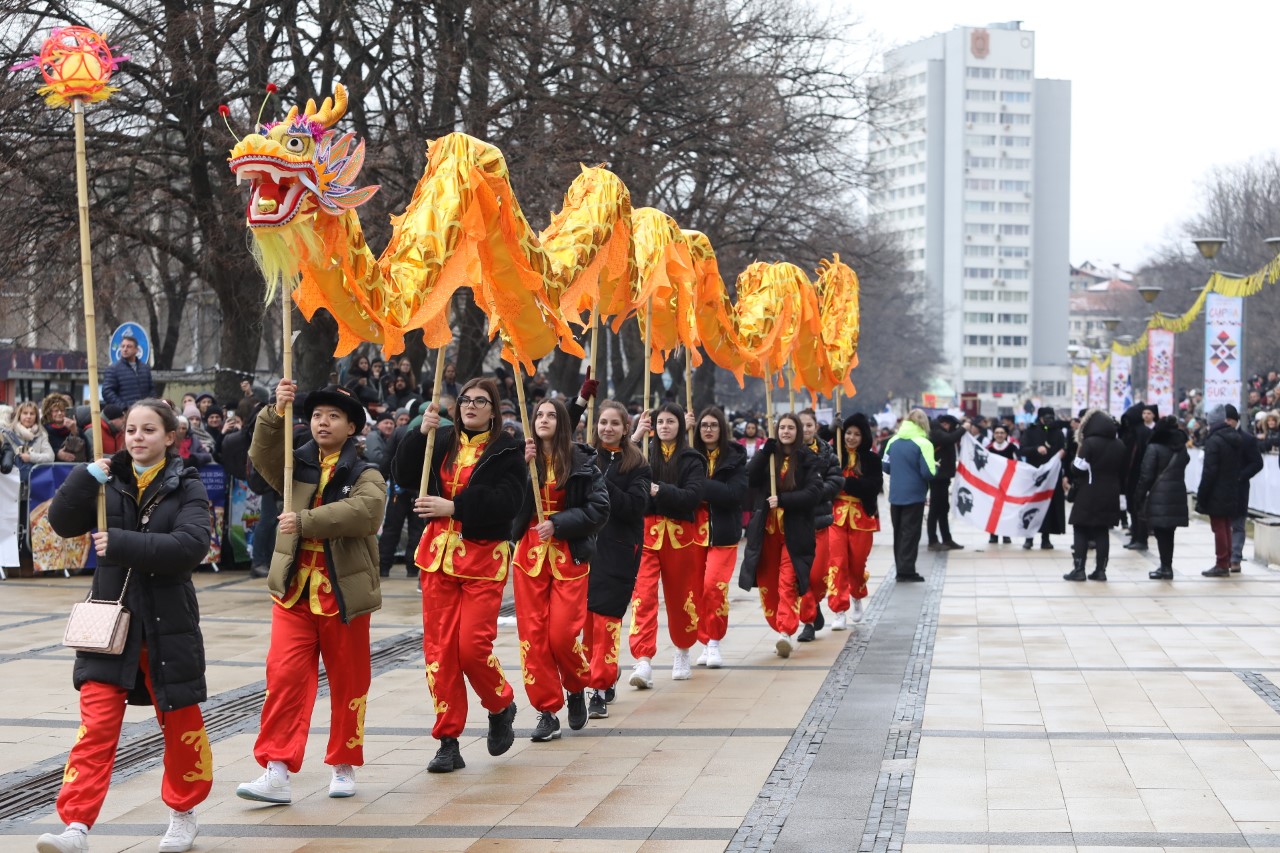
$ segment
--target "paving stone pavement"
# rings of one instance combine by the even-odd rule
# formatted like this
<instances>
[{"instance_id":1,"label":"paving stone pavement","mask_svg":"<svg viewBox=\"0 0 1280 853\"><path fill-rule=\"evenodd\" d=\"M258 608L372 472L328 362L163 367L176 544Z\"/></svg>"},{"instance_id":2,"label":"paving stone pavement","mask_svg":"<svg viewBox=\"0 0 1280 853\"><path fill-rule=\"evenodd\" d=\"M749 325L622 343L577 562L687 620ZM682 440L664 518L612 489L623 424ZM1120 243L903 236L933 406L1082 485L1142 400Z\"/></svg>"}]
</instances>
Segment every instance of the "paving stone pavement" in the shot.
<instances>
[{"instance_id":1,"label":"paving stone pavement","mask_svg":"<svg viewBox=\"0 0 1280 853\"><path fill-rule=\"evenodd\" d=\"M201 810L200 851L576 851L866 851L870 853L1012 853L1029 849L1280 848L1280 635L1276 615L1280 573L1251 562L1231 580L1200 577L1213 552L1208 525L1198 520L1179 533L1174 582L1150 582L1151 555L1121 550L1114 532L1109 583L1069 584L1059 579L1071 566L1065 535L1053 552L987 545L983 534L957 530L966 550L920 556L929 583L897 586L891 579L891 531L881 533L871 559L873 595L864 621L846 634L823 631L786 661L778 659L755 597L734 589L723 670L697 669L689 682L670 682L664 631L653 691L622 689L609 717L547 745L526 740L534 718L521 694L516 747L496 760L484 751L484 713L475 702L462 745L468 768L444 777L423 772L435 746L420 654L419 602L410 579L387 579L385 608L372 621L377 663L366 722L366 758L356 798L330 801L322 759L328 698L317 697L307 763L293 779L295 804L281 809L235 799L234 785L259 773L250 752L260 705L270 606L262 584L231 573L198 578L208 654L215 788ZM47 578L0 582L0 811L0 850L31 850L33 836L58 824L51 800L77 721L76 695L70 685L71 656L58 644L67 607L83 596L86 578ZM130 709L111 794L92 838L94 851L153 850L168 813L160 799L154 719L148 709ZM511 674L518 666L514 626L502 626L496 651Z\"/></svg>"}]
</instances>

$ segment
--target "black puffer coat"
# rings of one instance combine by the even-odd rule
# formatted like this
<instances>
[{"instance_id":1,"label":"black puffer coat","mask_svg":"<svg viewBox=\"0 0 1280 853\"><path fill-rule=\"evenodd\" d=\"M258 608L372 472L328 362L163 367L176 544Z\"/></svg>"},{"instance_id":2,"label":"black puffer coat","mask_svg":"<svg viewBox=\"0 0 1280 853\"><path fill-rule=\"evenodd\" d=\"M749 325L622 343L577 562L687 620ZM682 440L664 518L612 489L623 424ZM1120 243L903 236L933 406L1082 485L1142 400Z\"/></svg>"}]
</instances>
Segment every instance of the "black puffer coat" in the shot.
<instances>
[{"instance_id":1,"label":"black puffer coat","mask_svg":"<svg viewBox=\"0 0 1280 853\"><path fill-rule=\"evenodd\" d=\"M1134 506L1139 516L1145 519L1152 529L1163 529L1189 526L1189 519L1185 482L1185 470L1190 458L1186 446L1188 438L1185 432L1176 426L1159 423L1154 429L1146 447L1134 493Z\"/></svg>"},{"instance_id":2,"label":"black puffer coat","mask_svg":"<svg viewBox=\"0 0 1280 853\"><path fill-rule=\"evenodd\" d=\"M1068 472L1072 457L1065 431L1069 426L1069 422L1053 419L1046 426L1045 419L1056 417L1053 408L1044 407L1039 410L1037 422L1027 427L1023 432L1019 450L1022 459L1035 467L1040 467L1049 462L1059 450L1067 450L1067 455L1063 460L1063 471ZM1047 512L1038 531L1042 534L1064 534L1066 524L1065 497L1060 477L1054 485L1054 493ZM1045 453L1038 452L1043 446Z\"/></svg>"},{"instance_id":3,"label":"black puffer coat","mask_svg":"<svg viewBox=\"0 0 1280 853\"><path fill-rule=\"evenodd\" d=\"M859 412L844 420L843 431L856 427L861 433L861 441L855 458L860 472L858 476L843 477L843 490L848 494L859 499L866 514L870 516L878 516L878 496L883 492L884 480L880 455L873 451L873 437L868 419Z\"/></svg>"},{"instance_id":4,"label":"black puffer coat","mask_svg":"<svg viewBox=\"0 0 1280 853\"><path fill-rule=\"evenodd\" d=\"M1205 441L1202 473L1196 500L1197 510L1210 516L1235 517L1244 513L1247 508L1241 504L1241 487L1243 464L1243 435L1224 421L1214 426Z\"/></svg>"},{"instance_id":5,"label":"black puffer coat","mask_svg":"<svg viewBox=\"0 0 1280 853\"><path fill-rule=\"evenodd\" d=\"M575 566L591 562L596 554L598 534L608 520L610 509L608 493L603 474L597 466L595 450L585 445L573 444L572 470L564 485L565 496L563 508L550 517L554 530L554 535L567 543ZM518 542L525 534L535 513L532 489L526 489L521 507L512 527L511 539Z\"/></svg>"},{"instance_id":6,"label":"black puffer coat","mask_svg":"<svg viewBox=\"0 0 1280 853\"><path fill-rule=\"evenodd\" d=\"M1080 446L1076 457L1090 463L1090 471L1085 471L1073 467L1070 472L1075 499L1069 520L1072 525L1109 528L1117 524L1120 517L1120 501L1124 473L1125 447L1116 436L1116 423L1108 414L1100 410L1090 410L1083 418L1077 437Z\"/></svg>"},{"instance_id":7,"label":"black puffer coat","mask_svg":"<svg viewBox=\"0 0 1280 853\"><path fill-rule=\"evenodd\" d=\"M822 481L822 492L821 499L815 511L815 530L824 530L834 522L833 502L844 486L844 479L839 460L832 445L819 439L816 443L820 474Z\"/></svg>"},{"instance_id":8,"label":"black puffer coat","mask_svg":"<svg viewBox=\"0 0 1280 853\"><path fill-rule=\"evenodd\" d=\"M732 441L727 444L727 451L722 451L714 472L703 483L703 499L707 502L710 527L708 543L712 546L736 546L743 534L742 512L748 490L746 450L741 445Z\"/></svg>"},{"instance_id":9,"label":"black puffer coat","mask_svg":"<svg viewBox=\"0 0 1280 853\"><path fill-rule=\"evenodd\" d=\"M662 515L677 521L694 521L702 499L702 489L706 479L707 460L697 451L687 446L677 455L678 482L673 483L655 480L659 486L657 495L649 497L645 515ZM661 454L661 450L651 448L651 453ZM653 465L651 456L650 466L652 471Z\"/></svg>"},{"instance_id":10,"label":"black puffer coat","mask_svg":"<svg viewBox=\"0 0 1280 853\"><path fill-rule=\"evenodd\" d=\"M959 420L950 415L941 415L930 431L930 440L935 449L936 471L935 480L949 480L955 477L957 469L957 448L962 440L965 430L961 428ZM941 424L950 424L950 429L943 429Z\"/></svg>"},{"instance_id":11,"label":"black puffer coat","mask_svg":"<svg viewBox=\"0 0 1280 853\"><path fill-rule=\"evenodd\" d=\"M619 470L621 454L599 449L597 453L597 465L602 468L609 501L608 519L598 534L596 554L589 574L587 607L589 611L616 618L622 617L630 603L638 571L644 531L644 514L649 497L651 474L648 464L643 462L626 474Z\"/></svg>"},{"instance_id":12,"label":"black puffer coat","mask_svg":"<svg viewBox=\"0 0 1280 853\"><path fill-rule=\"evenodd\" d=\"M798 591L802 596L808 589L810 572L815 552L814 509L822 498L822 464L817 455L804 446L798 446L792 456L792 463L796 465L794 489L778 494L778 507L784 510L783 521L785 545L796 574ZM739 587L749 591L757 586L757 572L765 538L765 526L768 516L769 469L773 462L773 453L766 446L756 453L748 465L748 479L751 486L759 491L761 497L749 525L744 555L739 575Z\"/></svg>"},{"instance_id":13,"label":"black puffer coat","mask_svg":"<svg viewBox=\"0 0 1280 853\"><path fill-rule=\"evenodd\" d=\"M1143 420L1143 412L1149 408L1146 404L1138 403L1128 408L1122 415L1120 421L1120 438L1126 449L1124 492L1132 501L1140 477L1147 447L1152 440L1152 429L1147 428Z\"/></svg>"},{"instance_id":14,"label":"black puffer coat","mask_svg":"<svg viewBox=\"0 0 1280 853\"><path fill-rule=\"evenodd\" d=\"M152 705L139 665L144 642L158 711L170 711L206 701L205 654L192 573L210 552L211 516L207 492L196 471L175 455L148 487L139 503L131 458L124 450L111 458L112 478L106 485L108 548L94 573L92 583L93 599L114 601L119 597L128 567L133 569L123 603L131 614L128 640L120 656L77 652L73 679L77 691L89 680L128 689L129 704ZM58 535L71 538L95 529L98 484L84 464L74 468L55 496L49 509L49 521ZM144 513L150 510L146 532L141 530Z\"/></svg>"}]
</instances>

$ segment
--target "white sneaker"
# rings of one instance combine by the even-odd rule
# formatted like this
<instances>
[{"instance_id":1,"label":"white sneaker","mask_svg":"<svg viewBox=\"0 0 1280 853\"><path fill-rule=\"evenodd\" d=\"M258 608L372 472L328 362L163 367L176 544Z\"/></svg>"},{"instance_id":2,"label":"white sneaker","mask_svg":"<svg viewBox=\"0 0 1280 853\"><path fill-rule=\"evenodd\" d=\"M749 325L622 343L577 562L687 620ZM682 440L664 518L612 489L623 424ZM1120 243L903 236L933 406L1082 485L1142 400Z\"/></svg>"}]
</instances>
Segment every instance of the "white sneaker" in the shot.
<instances>
[{"instance_id":1,"label":"white sneaker","mask_svg":"<svg viewBox=\"0 0 1280 853\"><path fill-rule=\"evenodd\" d=\"M723 663L718 640L710 640L707 645L705 653L706 661L706 666L711 669L720 668Z\"/></svg>"},{"instance_id":2,"label":"white sneaker","mask_svg":"<svg viewBox=\"0 0 1280 853\"><path fill-rule=\"evenodd\" d=\"M856 623L862 620L864 614L863 599L853 599L853 621Z\"/></svg>"},{"instance_id":3,"label":"white sneaker","mask_svg":"<svg viewBox=\"0 0 1280 853\"><path fill-rule=\"evenodd\" d=\"M86 853L89 849L87 831L81 823L68 826L61 834L45 833L37 840L36 848L39 853Z\"/></svg>"},{"instance_id":4,"label":"white sneaker","mask_svg":"<svg viewBox=\"0 0 1280 853\"><path fill-rule=\"evenodd\" d=\"M715 641L709 641L707 647L706 645L695 662L697 666L706 666L708 662L708 658L710 643Z\"/></svg>"},{"instance_id":5,"label":"white sneaker","mask_svg":"<svg viewBox=\"0 0 1280 853\"><path fill-rule=\"evenodd\" d=\"M653 686L652 673L652 667L648 658L641 658L636 662L629 680L630 685L639 689L651 689Z\"/></svg>"},{"instance_id":6,"label":"white sneaker","mask_svg":"<svg viewBox=\"0 0 1280 853\"><path fill-rule=\"evenodd\" d=\"M183 812L172 810L169 827L159 844L159 853L184 853L191 850L198 832L198 824L195 809Z\"/></svg>"},{"instance_id":7,"label":"white sneaker","mask_svg":"<svg viewBox=\"0 0 1280 853\"><path fill-rule=\"evenodd\" d=\"M291 804L291 789L288 772L282 762L270 761L266 770L259 778L251 782L243 783L236 790L237 796L244 799L273 804Z\"/></svg>"},{"instance_id":8,"label":"white sneaker","mask_svg":"<svg viewBox=\"0 0 1280 853\"><path fill-rule=\"evenodd\" d=\"M845 613L837 613L833 615L830 625L831 631L847 631L847 618Z\"/></svg>"},{"instance_id":9,"label":"white sneaker","mask_svg":"<svg viewBox=\"0 0 1280 853\"><path fill-rule=\"evenodd\" d=\"M791 637L786 634L779 633L775 646L776 654L783 658L789 658L793 647Z\"/></svg>"},{"instance_id":10,"label":"white sneaker","mask_svg":"<svg viewBox=\"0 0 1280 853\"><path fill-rule=\"evenodd\" d=\"M672 680L689 680L691 676L691 671L689 650L685 649L676 649L674 654L672 672Z\"/></svg>"},{"instance_id":11,"label":"white sneaker","mask_svg":"<svg viewBox=\"0 0 1280 853\"><path fill-rule=\"evenodd\" d=\"M345 798L354 796L356 792L356 786L354 768L349 764L341 764L332 766L332 776L329 791L329 798Z\"/></svg>"}]
</instances>

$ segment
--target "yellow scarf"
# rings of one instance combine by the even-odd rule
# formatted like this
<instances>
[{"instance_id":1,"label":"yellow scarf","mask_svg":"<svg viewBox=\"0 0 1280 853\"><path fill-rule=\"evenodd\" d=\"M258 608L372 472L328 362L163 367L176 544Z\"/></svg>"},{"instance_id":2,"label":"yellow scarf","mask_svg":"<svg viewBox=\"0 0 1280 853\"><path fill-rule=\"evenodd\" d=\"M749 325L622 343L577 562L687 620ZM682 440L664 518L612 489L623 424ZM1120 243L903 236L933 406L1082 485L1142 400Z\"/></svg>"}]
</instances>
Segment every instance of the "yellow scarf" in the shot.
<instances>
[{"instance_id":1,"label":"yellow scarf","mask_svg":"<svg viewBox=\"0 0 1280 853\"><path fill-rule=\"evenodd\" d=\"M720 453L720 449L718 445L717 446L708 451L708 476L714 474L715 469Z\"/></svg>"},{"instance_id":2,"label":"yellow scarf","mask_svg":"<svg viewBox=\"0 0 1280 853\"><path fill-rule=\"evenodd\" d=\"M660 445L661 450L664 459L669 461L672 457L676 449L676 445L673 443L661 442Z\"/></svg>"},{"instance_id":3,"label":"yellow scarf","mask_svg":"<svg viewBox=\"0 0 1280 853\"><path fill-rule=\"evenodd\" d=\"M136 479L137 491L138 498L140 501L147 488L154 480L164 468L167 462L167 458L163 458L160 462L140 472L135 462L134 467L134 471Z\"/></svg>"}]
</instances>

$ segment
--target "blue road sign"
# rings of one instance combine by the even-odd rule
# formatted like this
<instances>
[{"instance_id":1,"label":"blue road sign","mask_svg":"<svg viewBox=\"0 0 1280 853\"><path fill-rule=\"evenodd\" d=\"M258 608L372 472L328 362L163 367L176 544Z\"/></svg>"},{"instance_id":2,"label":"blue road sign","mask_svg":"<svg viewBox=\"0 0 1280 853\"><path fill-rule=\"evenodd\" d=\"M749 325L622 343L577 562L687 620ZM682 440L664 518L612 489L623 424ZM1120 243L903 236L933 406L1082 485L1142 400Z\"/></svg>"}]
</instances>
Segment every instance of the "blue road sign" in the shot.
<instances>
[{"instance_id":1,"label":"blue road sign","mask_svg":"<svg viewBox=\"0 0 1280 853\"><path fill-rule=\"evenodd\" d=\"M141 325L133 322L125 322L116 328L112 334L109 347L110 351L110 360L113 364L120 359L120 347L125 335L129 335L137 340L139 348L139 358L143 363L152 364L152 348L147 334Z\"/></svg>"}]
</instances>

